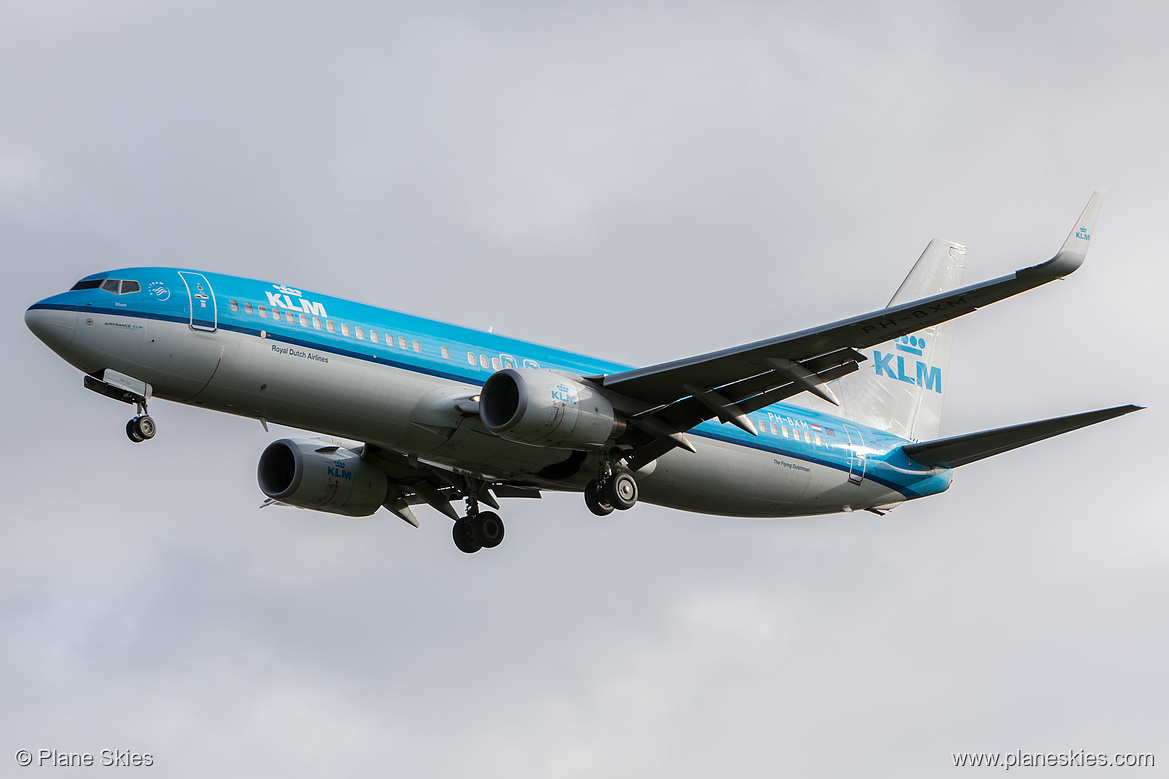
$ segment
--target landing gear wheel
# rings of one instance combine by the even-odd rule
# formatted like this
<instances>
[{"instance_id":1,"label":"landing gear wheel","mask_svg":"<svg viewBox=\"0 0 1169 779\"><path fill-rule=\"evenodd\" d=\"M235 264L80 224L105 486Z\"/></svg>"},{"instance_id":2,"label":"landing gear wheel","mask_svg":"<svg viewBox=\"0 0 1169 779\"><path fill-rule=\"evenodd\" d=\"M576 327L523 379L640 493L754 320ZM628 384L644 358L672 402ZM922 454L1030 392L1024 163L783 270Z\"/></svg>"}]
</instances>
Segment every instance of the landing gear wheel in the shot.
<instances>
[{"instance_id":1,"label":"landing gear wheel","mask_svg":"<svg viewBox=\"0 0 1169 779\"><path fill-rule=\"evenodd\" d=\"M137 431L136 419L132 419L127 422L125 430L128 438L135 443L140 443L145 440Z\"/></svg>"},{"instance_id":2,"label":"landing gear wheel","mask_svg":"<svg viewBox=\"0 0 1169 779\"><path fill-rule=\"evenodd\" d=\"M493 512L481 512L476 516L469 518L469 522L472 538L484 548L493 548L499 545L504 537L504 524L498 515Z\"/></svg>"},{"instance_id":3,"label":"landing gear wheel","mask_svg":"<svg viewBox=\"0 0 1169 779\"><path fill-rule=\"evenodd\" d=\"M613 506L603 500L599 493L597 482L593 480L586 485L584 492L584 497L586 505L592 513L598 516L606 516L612 513L614 510Z\"/></svg>"},{"instance_id":4,"label":"landing gear wheel","mask_svg":"<svg viewBox=\"0 0 1169 779\"><path fill-rule=\"evenodd\" d=\"M150 416L144 415L133 420L135 431L143 440L148 440L153 438L157 432L156 424Z\"/></svg>"},{"instance_id":5,"label":"landing gear wheel","mask_svg":"<svg viewBox=\"0 0 1169 779\"><path fill-rule=\"evenodd\" d=\"M637 482L629 473L620 472L613 475L608 479L604 487L603 496L607 503L617 510L628 510L636 504L638 496Z\"/></svg>"},{"instance_id":6,"label":"landing gear wheel","mask_svg":"<svg viewBox=\"0 0 1169 779\"><path fill-rule=\"evenodd\" d=\"M469 519L465 518L455 522L453 530L453 539L456 546L460 551L470 554L479 551L483 545L473 537L471 526L472 524Z\"/></svg>"}]
</instances>

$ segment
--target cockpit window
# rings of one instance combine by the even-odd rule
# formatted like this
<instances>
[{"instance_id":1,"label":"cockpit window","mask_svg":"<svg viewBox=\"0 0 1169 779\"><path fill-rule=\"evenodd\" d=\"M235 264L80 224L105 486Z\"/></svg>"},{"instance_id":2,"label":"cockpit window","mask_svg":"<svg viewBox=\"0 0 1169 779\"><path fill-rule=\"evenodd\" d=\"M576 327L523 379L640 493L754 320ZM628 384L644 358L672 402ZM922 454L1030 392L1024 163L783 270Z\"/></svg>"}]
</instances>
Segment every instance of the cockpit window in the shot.
<instances>
[{"instance_id":1,"label":"cockpit window","mask_svg":"<svg viewBox=\"0 0 1169 779\"><path fill-rule=\"evenodd\" d=\"M141 286L139 282L132 280L104 279L88 279L77 282L70 291L94 289L100 288L115 294L128 294L141 291Z\"/></svg>"}]
</instances>

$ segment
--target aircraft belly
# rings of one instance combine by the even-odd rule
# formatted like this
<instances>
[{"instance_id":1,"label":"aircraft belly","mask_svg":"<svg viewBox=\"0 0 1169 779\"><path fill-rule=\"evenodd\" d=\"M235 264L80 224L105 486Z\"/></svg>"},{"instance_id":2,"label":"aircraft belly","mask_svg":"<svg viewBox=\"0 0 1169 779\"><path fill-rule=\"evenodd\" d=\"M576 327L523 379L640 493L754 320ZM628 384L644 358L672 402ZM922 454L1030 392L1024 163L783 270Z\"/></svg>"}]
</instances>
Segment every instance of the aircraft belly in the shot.
<instances>
[{"instance_id":1,"label":"aircraft belly","mask_svg":"<svg viewBox=\"0 0 1169 779\"><path fill-rule=\"evenodd\" d=\"M407 433L409 413L419 398L445 382L439 378L277 341L221 332L222 360L212 380L193 402L198 404L326 434L398 448Z\"/></svg>"},{"instance_id":2,"label":"aircraft belly","mask_svg":"<svg viewBox=\"0 0 1169 779\"><path fill-rule=\"evenodd\" d=\"M905 500L902 496L877 483L867 481L860 485L849 482L847 472L809 460L695 437L697 455L677 450L660 457L655 473L639 482L642 500L665 506L702 513L748 517L776 517L810 515L838 512L845 508L859 509Z\"/></svg>"},{"instance_id":3,"label":"aircraft belly","mask_svg":"<svg viewBox=\"0 0 1169 779\"><path fill-rule=\"evenodd\" d=\"M517 443L503 439L487 431L476 417L465 419L447 440L425 453L425 459L499 478L537 481L538 472L548 466L562 462L572 455L572 451Z\"/></svg>"},{"instance_id":4,"label":"aircraft belly","mask_svg":"<svg viewBox=\"0 0 1169 779\"><path fill-rule=\"evenodd\" d=\"M195 332L182 323L151 321L149 332L107 324L86 340L85 362L115 369L152 383L156 396L334 436L372 443L456 468L503 478L533 481L554 488L580 489L596 469L593 462L561 482L548 482L537 475L542 469L564 461L572 452L510 442L488 432L476 416L458 413L454 401L477 388L423 373L219 329L216 333ZM810 460L693 436L699 454L673 450L637 476L643 502L703 513L747 517L775 517L820 514L899 502L904 497L873 481L851 484L846 471Z\"/></svg>"}]
</instances>

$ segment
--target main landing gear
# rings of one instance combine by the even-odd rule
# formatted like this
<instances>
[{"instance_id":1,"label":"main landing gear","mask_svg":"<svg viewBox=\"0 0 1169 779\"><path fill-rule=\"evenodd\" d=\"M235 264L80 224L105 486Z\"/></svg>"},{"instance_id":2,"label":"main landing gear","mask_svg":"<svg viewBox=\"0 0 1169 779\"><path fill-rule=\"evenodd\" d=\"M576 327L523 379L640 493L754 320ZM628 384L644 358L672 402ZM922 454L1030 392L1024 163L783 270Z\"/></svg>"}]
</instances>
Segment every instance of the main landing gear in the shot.
<instances>
[{"instance_id":1,"label":"main landing gear","mask_svg":"<svg viewBox=\"0 0 1169 779\"><path fill-rule=\"evenodd\" d=\"M454 522L453 539L457 548L464 553L474 553L483 548L494 548L503 541L505 529L501 518L493 511L479 511L478 500L473 491L468 491L466 499L468 515Z\"/></svg>"},{"instance_id":2,"label":"main landing gear","mask_svg":"<svg viewBox=\"0 0 1169 779\"><path fill-rule=\"evenodd\" d=\"M156 423L147 413L146 404L142 402L137 404L138 414L128 421L125 428L127 437L134 443L139 443L153 438L157 431Z\"/></svg>"},{"instance_id":3,"label":"main landing gear","mask_svg":"<svg viewBox=\"0 0 1169 779\"><path fill-rule=\"evenodd\" d=\"M621 471L613 472L609 462L603 461L599 469L598 478L589 482L584 491L585 502L590 511L598 516L606 516L615 510L628 510L636 504L638 497L638 489L636 481L628 472Z\"/></svg>"}]
</instances>

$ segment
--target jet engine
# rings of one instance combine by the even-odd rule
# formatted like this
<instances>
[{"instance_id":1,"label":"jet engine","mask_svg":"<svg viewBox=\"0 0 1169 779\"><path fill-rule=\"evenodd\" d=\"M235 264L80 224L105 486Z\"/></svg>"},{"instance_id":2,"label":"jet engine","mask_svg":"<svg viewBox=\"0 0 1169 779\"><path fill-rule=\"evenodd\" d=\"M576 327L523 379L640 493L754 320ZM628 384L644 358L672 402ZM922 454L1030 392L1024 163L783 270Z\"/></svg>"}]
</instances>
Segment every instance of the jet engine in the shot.
<instances>
[{"instance_id":1,"label":"jet engine","mask_svg":"<svg viewBox=\"0 0 1169 779\"><path fill-rule=\"evenodd\" d=\"M508 368L493 374L485 381L480 398L480 417L486 429L505 439L536 446L575 449L597 449L624 430L626 424L616 414L609 400L593 388L572 379L545 370Z\"/></svg>"},{"instance_id":2,"label":"jet engine","mask_svg":"<svg viewBox=\"0 0 1169 779\"><path fill-rule=\"evenodd\" d=\"M270 444L260 456L257 477L262 492L270 498L293 506L349 516L368 516L377 511L387 498L388 478L382 469L363 459L358 452L320 442L280 439Z\"/></svg>"}]
</instances>

